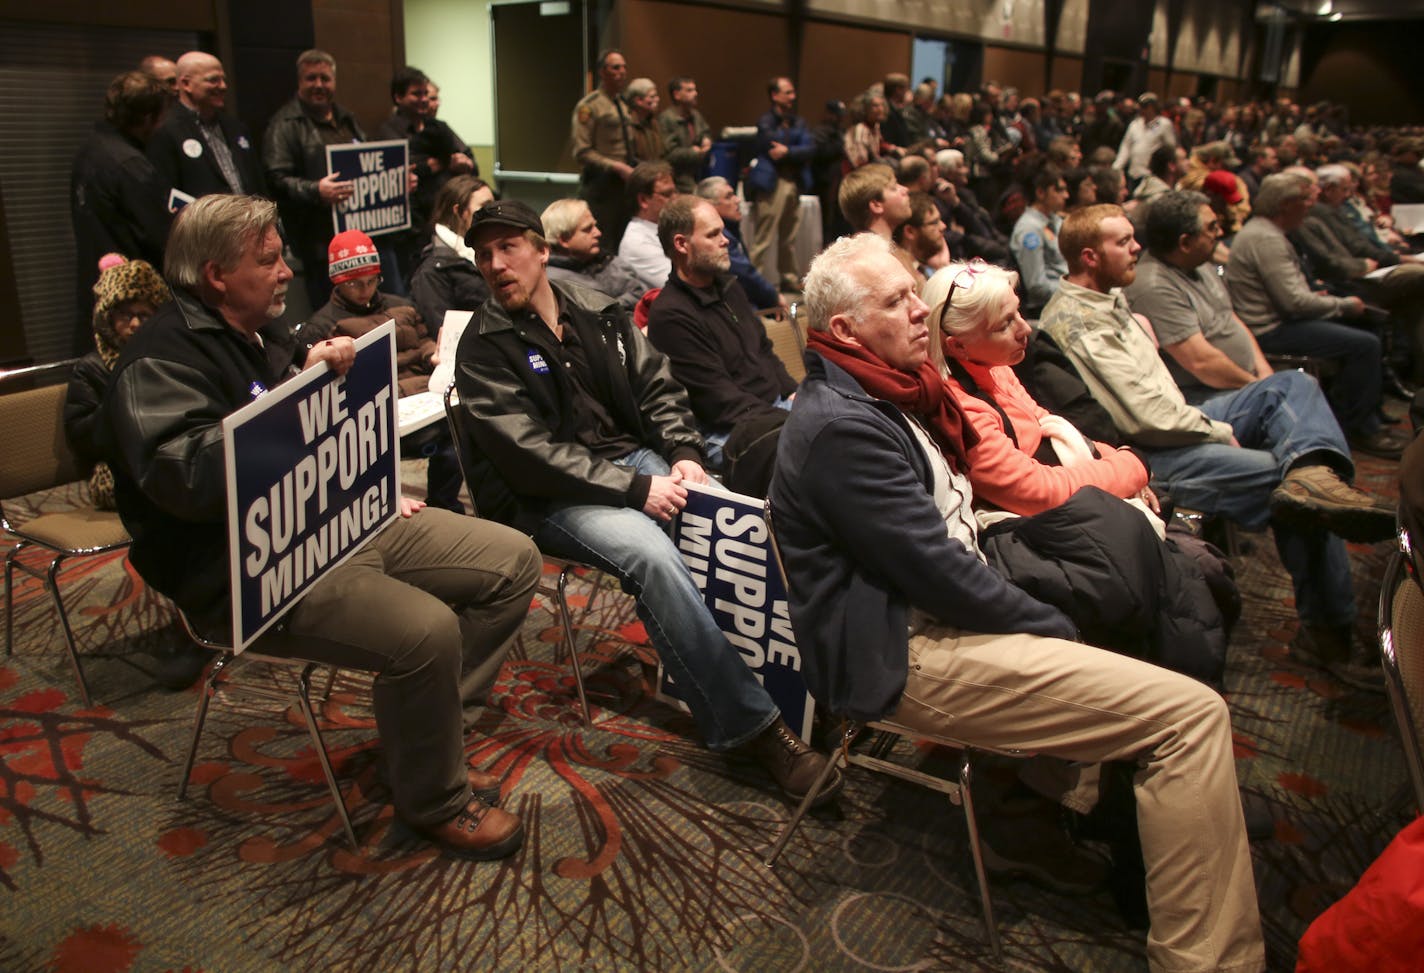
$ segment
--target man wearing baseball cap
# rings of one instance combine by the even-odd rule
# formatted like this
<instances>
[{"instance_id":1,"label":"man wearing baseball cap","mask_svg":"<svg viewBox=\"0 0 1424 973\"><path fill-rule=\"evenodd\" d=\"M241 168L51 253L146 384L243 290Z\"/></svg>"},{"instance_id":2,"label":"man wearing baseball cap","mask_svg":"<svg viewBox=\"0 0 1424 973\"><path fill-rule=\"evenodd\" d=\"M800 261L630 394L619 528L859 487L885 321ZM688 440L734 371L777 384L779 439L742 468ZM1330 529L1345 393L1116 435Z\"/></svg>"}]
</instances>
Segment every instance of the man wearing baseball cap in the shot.
<instances>
[{"instance_id":1,"label":"man wearing baseball cap","mask_svg":"<svg viewBox=\"0 0 1424 973\"><path fill-rule=\"evenodd\" d=\"M544 271L550 254L539 215L523 202L506 200L488 204L475 214L467 238L491 293L461 338L456 357L456 387L471 421L476 459L469 471L474 503L481 514L529 532L543 552L593 563L617 576L637 600L637 611L661 660L679 686L707 745L717 751L740 750L760 762L788 796L803 797L824 766L824 757L805 745L783 722L774 703L713 620L688 569L664 528L687 502L686 483L707 484L703 447L685 390L673 379L668 360L651 345L613 298L569 283L551 283ZM840 786L839 776L826 791L828 799Z\"/></svg>"}]
</instances>

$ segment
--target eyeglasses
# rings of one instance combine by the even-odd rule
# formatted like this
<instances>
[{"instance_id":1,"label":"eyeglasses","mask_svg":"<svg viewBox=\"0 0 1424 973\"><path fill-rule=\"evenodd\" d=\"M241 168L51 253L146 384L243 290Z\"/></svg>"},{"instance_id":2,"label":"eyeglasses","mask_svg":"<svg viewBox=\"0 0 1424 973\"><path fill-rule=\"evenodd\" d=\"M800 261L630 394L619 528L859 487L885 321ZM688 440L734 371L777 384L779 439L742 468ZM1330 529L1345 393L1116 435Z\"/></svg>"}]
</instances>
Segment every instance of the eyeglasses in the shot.
<instances>
[{"instance_id":1,"label":"eyeglasses","mask_svg":"<svg viewBox=\"0 0 1424 973\"><path fill-rule=\"evenodd\" d=\"M127 310L119 308L110 312L110 320L114 325L136 321L141 325L149 319L154 312L150 311Z\"/></svg>"},{"instance_id":2,"label":"eyeglasses","mask_svg":"<svg viewBox=\"0 0 1424 973\"><path fill-rule=\"evenodd\" d=\"M968 290L973 287L976 277L989 267L988 261L981 257L975 257L960 271L953 278L945 300L945 308L947 309L952 306L952 300L956 290L961 289Z\"/></svg>"}]
</instances>

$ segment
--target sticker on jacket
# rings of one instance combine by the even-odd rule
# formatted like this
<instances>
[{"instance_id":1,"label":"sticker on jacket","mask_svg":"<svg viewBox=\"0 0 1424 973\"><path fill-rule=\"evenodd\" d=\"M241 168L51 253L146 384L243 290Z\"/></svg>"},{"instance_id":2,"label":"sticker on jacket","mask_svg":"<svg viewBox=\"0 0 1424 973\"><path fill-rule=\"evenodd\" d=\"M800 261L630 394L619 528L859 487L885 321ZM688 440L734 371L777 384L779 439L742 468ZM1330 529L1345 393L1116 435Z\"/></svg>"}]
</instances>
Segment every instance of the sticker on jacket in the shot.
<instances>
[{"instance_id":1,"label":"sticker on jacket","mask_svg":"<svg viewBox=\"0 0 1424 973\"><path fill-rule=\"evenodd\" d=\"M531 367L536 373L543 374L548 374L550 370L549 367L539 352L531 350L528 354L528 360Z\"/></svg>"}]
</instances>

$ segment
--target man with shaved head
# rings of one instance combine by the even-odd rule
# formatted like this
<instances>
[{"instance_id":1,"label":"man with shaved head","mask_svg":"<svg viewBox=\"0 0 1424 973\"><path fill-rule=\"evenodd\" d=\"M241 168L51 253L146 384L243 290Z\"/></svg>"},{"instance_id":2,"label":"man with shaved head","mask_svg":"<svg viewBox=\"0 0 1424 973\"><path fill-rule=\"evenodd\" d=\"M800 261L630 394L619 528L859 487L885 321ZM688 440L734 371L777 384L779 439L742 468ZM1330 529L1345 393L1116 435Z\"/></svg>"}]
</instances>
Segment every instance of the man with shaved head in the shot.
<instances>
[{"instance_id":1,"label":"man with shaved head","mask_svg":"<svg viewBox=\"0 0 1424 973\"><path fill-rule=\"evenodd\" d=\"M177 60L177 103L146 148L150 159L167 184L194 199L212 193L263 194L265 189L257 146L241 122L225 111L227 82L222 62L207 52L189 51Z\"/></svg>"}]
</instances>

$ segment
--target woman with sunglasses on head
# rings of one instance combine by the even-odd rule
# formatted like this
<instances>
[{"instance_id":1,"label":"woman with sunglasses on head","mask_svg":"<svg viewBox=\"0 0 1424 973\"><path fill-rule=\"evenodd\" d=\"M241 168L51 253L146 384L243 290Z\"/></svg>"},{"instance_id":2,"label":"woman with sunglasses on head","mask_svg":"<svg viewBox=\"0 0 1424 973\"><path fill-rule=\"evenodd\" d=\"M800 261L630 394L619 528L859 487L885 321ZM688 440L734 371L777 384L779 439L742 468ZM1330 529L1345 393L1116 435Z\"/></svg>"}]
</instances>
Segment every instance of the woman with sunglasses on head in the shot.
<instances>
[{"instance_id":1,"label":"woman with sunglasses on head","mask_svg":"<svg viewBox=\"0 0 1424 973\"><path fill-rule=\"evenodd\" d=\"M1043 409L1021 385L1011 368L1024 359L1032 329L1020 314L1016 273L977 260L943 267L926 283L922 295L930 310L931 351L942 356L946 384L964 409L980 439L970 452L970 478L976 497L1012 513L1030 516L1061 504L1082 486L1096 486L1120 498L1150 497L1147 462L1133 450L1087 440L1068 421Z\"/></svg>"},{"instance_id":2,"label":"woman with sunglasses on head","mask_svg":"<svg viewBox=\"0 0 1424 973\"><path fill-rule=\"evenodd\" d=\"M1222 677L1228 629L1235 618L1230 592L1223 590L1218 601L1195 558L1166 540L1146 460L1132 449L1088 440L1070 422L1043 409L1022 387L1011 368L1024 358L1032 329L1018 312L1017 274L978 260L942 268L926 284L921 296L929 307L930 343L945 382L973 426L978 441L968 448L968 476L983 524L982 545L991 565L1036 597L1060 608L1079 625L1085 641L1154 662L1214 684Z\"/></svg>"}]
</instances>

